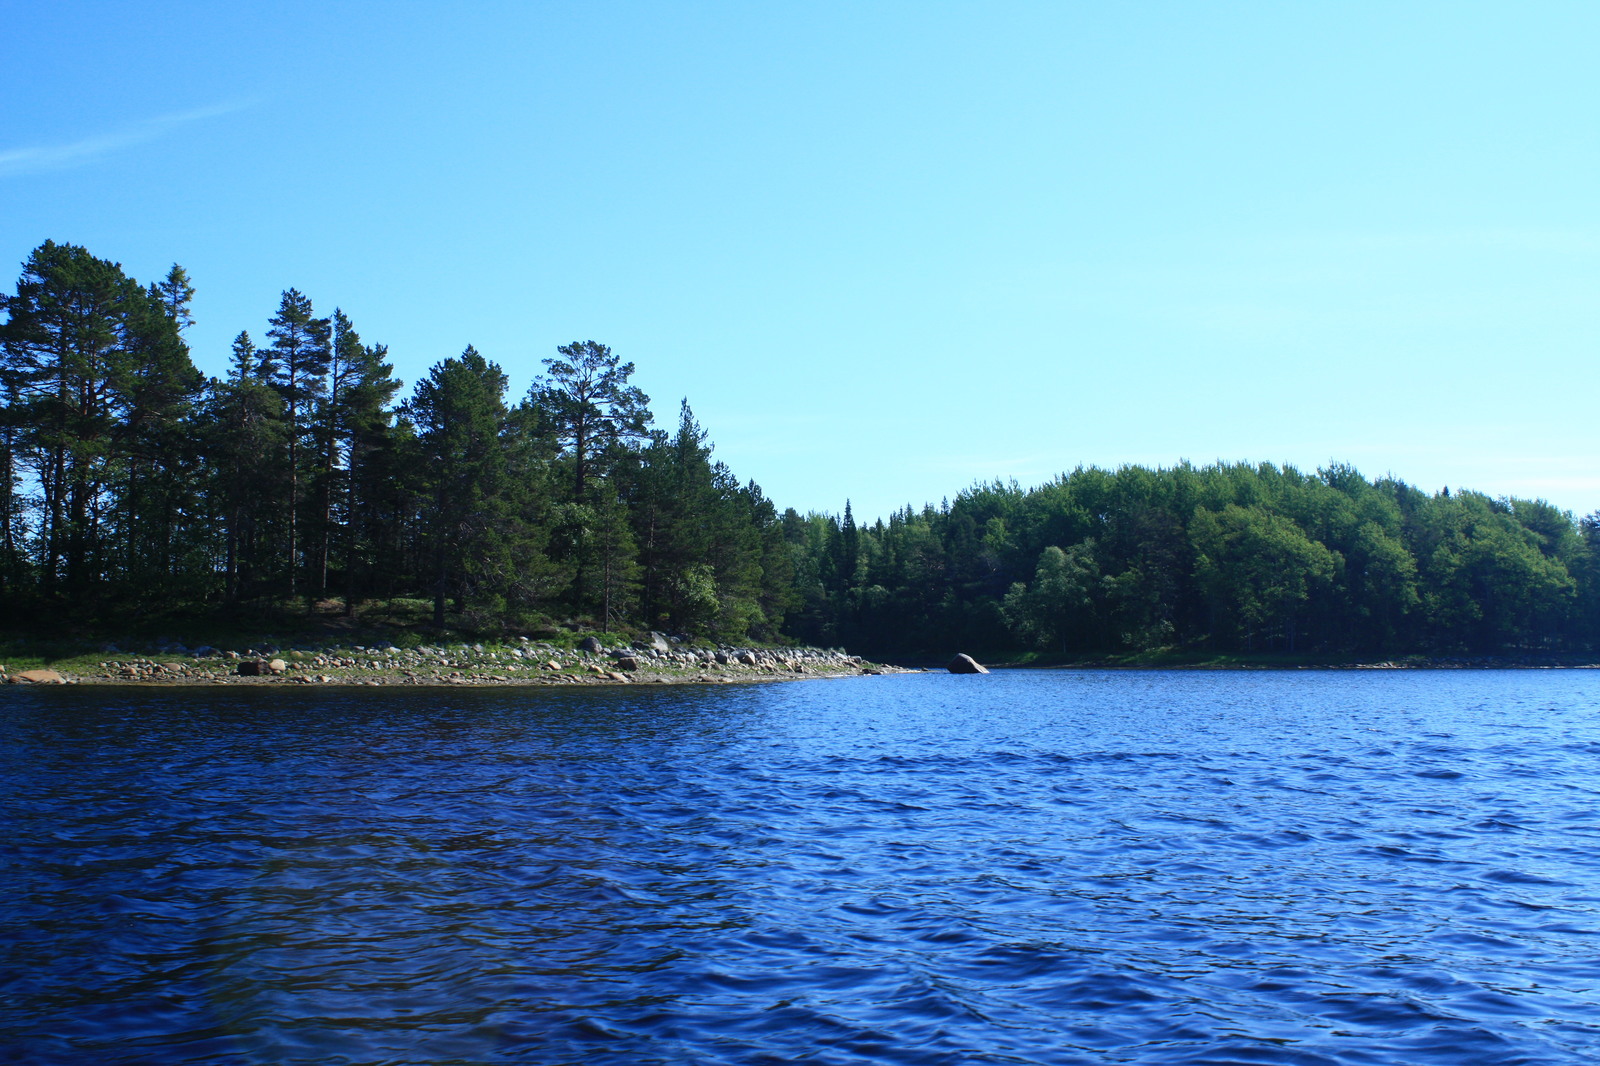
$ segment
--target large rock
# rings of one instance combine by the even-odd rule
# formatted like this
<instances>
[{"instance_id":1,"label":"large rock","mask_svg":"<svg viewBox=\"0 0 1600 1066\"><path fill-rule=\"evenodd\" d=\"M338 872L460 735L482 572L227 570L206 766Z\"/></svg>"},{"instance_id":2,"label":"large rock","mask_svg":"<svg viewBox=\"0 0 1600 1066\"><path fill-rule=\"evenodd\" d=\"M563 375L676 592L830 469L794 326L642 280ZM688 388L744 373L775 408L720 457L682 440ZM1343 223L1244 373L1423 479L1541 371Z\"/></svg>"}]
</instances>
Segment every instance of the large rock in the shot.
<instances>
[{"instance_id":1,"label":"large rock","mask_svg":"<svg viewBox=\"0 0 1600 1066\"><path fill-rule=\"evenodd\" d=\"M639 663L638 659L632 656L621 656L616 660L615 664L619 670L628 671L636 671L639 667Z\"/></svg>"},{"instance_id":2,"label":"large rock","mask_svg":"<svg viewBox=\"0 0 1600 1066\"><path fill-rule=\"evenodd\" d=\"M238 662L236 669L236 675L250 677L261 676L267 673L267 662L257 659L245 659Z\"/></svg>"},{"instance_id":3,"label":"large rock","mask_svg":"<svg viewBox=\"0 0 1600 1066\"><path fill-rule=\"evenodd\" d=\"M10 683L31 684L61 684L65 682L63 676L55 670L47 669L24 670L10 675Z\"/></svg>"},{"instance_id":4,"label":"large rock","mask_svg":"<svg viewBox=\"0 0 1600 1066\"><path fill-rule=\"evenodd\" d=\"M588 636L578 643L579 650L592 654L597 654L603 650L603 646L599 640L592 636Z\"/></svg>"},{"instance_id":5,"label":"large rock","mask_svg":"<svg viewBox=\"0 0 1600 1066\"><path fill-rule=\"evenodd\" d=\"M988 669L976 661L969 655L962 653L955 656L946 667L951 674L985 674L990 673Z\"/></svg>"}]
</instances>

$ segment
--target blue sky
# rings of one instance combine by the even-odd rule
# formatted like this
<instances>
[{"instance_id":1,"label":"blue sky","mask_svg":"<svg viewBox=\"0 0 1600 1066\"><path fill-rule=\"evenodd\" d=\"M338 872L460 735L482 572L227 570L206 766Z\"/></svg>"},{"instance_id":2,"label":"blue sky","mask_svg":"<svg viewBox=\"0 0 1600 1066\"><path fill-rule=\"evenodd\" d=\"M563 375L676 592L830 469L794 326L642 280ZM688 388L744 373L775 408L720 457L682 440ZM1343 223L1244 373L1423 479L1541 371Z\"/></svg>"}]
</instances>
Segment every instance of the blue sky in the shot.
<instances>
[{"instance_id":1,"label":"blue sky","mask_svg":"<svg viewBox=\"0 0 1600 1066\"><path fill-rule=\"evenodd\" d=\"M1335 460L1416 483L1546 499L1581 514L1600 508L1600 434L1594 432L1600 316L1600 79L1593 61L1600 5L1436 3L478 3L91 3L0 0L0 284L10 290L22 261L44 239L81 244L149 281L179 261L198 285L191 342L200 367L219 374L241 328L260 339L282 289L299 287L323 314L342 306L367 341L386 343L407 386L470 343L507 369L517 398L559 344L593 337L632 362L662 424L686 396L726 462L782 506L878 517L997 477L1034 485L1076 465L1273 460L1311 470Z\"/></svg>"}]
</instances>

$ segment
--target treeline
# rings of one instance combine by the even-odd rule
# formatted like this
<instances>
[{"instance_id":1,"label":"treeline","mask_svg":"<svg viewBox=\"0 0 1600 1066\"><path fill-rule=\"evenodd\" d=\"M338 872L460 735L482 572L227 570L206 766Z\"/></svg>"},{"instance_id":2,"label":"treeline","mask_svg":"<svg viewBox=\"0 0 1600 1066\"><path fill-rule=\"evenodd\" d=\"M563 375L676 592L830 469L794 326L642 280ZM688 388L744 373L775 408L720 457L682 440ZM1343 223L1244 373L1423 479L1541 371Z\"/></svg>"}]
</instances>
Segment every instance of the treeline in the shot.
<instances>
[{"instance_id":1,"label":"treeline","mask_svg":"<svg viewBox=\"0 0 1600 1066\"><path fill-rule=\"evenodd\" d=\"M789 521L802 604L791 617L792 630L811 643L842 643L865 654L945 653L957 647L998 651L1125 652L1179 647L1229 652L1292 652L1377 654L1592 650L1600 641L1600 512L1580 521L1542 501L1492 499L1474 492L1428 494L1391 477L1370 481L1342 464L1307 475L1288 466L1180 465L1170 469L1079 469L1031 491L1000 484L976 486L940 508L908 509L867 527L857 527L847 504L843 518L817 515Z\"/></svg>"},{"instance_id":2,"label":"treeline","mask_svg":"<svg viewBox=\"0 0 1600 1066\"><path fill-rule=\"evenodd\" d=\"M286 604L358 612L365 602L406 603L434 626L524 632L560 623L595 629L646 628L727 639L798 639L884 657L954 651L1089 653L1174 649L1375 654L1590 650L1600 644L1600 512L1580 522L1543 502L1422 491L1389 477L1371 482L1344 465L1309 474L1271 465L1077 470L1037 489L979 484L945 504L858 526L847 503L843 517L777 511L753 481L742 484L718 461L686 401L671 433L653 427L647 397L629 381L635 368L592 340L559 347L523 398L509 398L506 372L472 348L439 363L405 396L383 346L365 342L342 310L319 316L308 296L288 289L257 340L240 331L224 377L201 374L184 339L195 289L180 266L146 286L81 247L45 242L25 262L0 331L0 620L107 626L154 616L281 611Z\"/></svg>"},{"instance_id":3,"label":"treeline","mask_svg":"<svg viewBox=\"0 0 1600 1066\"><path fill-rule=\"evenodd\" d=\"M530 629L559 619L597 628L643 625L699 635L776 639L793 594L789 552L778 513L753 482L740 485L712 451L685 401L673 434L654 429L646 395L628 382L635 368L592 340L559 348L526 396L513 403L503 369L471 348L434 366L404 399L383 345L366 344L342 310L320 317L307 295L286 290L259 343L246 331L237 334L226 376L211 379L196 369L185 341L194 290L181 266L147 287L81 247L46 241L27 259L0 332L0 606L11 620L106 622L163 612L243 611L286 603L335 603L352 612L374 598L428 600L432 623L479 630Z\"/></svg>"}]
</instances>

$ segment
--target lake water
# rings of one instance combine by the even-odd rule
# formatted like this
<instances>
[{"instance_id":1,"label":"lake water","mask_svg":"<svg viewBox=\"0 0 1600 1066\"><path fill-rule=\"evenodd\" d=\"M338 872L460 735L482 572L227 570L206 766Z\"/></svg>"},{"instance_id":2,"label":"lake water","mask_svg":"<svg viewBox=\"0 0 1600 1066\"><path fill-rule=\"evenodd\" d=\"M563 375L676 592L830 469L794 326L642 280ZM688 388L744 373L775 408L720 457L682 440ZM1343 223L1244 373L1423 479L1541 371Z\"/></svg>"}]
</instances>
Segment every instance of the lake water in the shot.
<instances>
[{"instance_id":1,"label":"lake water","mask_svg":"<svg viewBox=\"0 0 1600 1066\"><path fill-rule=\"evenodd\" d=\"M1600 671L1238 672L1003 671L981 678L936 674L720 687L446 690L9 688L0 693L0 1061L28 1063L788 1063L1581 1064L1600 1057Z\"/></svg>"}]
</instances>

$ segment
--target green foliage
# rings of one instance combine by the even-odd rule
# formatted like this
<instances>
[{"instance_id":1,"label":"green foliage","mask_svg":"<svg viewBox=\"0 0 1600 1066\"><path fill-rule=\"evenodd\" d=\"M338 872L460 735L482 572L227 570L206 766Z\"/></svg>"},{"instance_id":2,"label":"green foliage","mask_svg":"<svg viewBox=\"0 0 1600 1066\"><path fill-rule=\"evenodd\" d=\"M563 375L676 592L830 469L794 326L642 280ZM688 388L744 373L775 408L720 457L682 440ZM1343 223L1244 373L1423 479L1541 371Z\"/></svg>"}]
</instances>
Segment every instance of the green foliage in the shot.
<instances>
[{"instance_id":1,"label":"green foliage","mask_svg":"<svg viewBox=\"0 0 1600 1066\"><path fill-rule=\"evenodd\" d=\"M635 369L633 362L624 363L606 346L590 340L558 347L559 358L545 359L546 374L532 385L526 404L541 414L540 421L560 444L571 468L573 502L586 502L588 481L594 459L620 443L644 438L649 421L648 396L628 382Z\"/></svg>"},{"instance_id":2,"label":"green foliage","mask_svg":"<svg viewBox=\"0 0 1600 1066\"><path fill-rule=\"evenodd\" d=\"M1032 584L1013 583L1004 600L1006 619L1012 630L1042 650L1059 646L1065 651L1068 641L1090 629L1091 614L1097 594L1101 593L1103 585L1096 560L1094 540L1090 539L1065 550L1051 544L1040 553Z\"/></svg>"},{"instance_id":3,"label":"green foliage","mask_svg":"<svg viewBox=\"0 0 1600 1066\"><path fill-rule=\"evenodd\" d=\"M503 438L508 424L504 401L507 379L502 369L468 346L460 358L440 362L419 385L406 413L417 428L421 461L422 527L427 552L431 559L435 626L444 626L447 600L453 601L456 611L482 610L482 600L501 597L515 567L519 530Z\"/></svg>"},{"instance_id":4,"label":"green foliage","mask_svg":"<svg viewBox=\"0 0 1600 1066\"><path fill-rule=\"evenodd\" d=\"M28 257L15 294L4 299L7 320L0 330L0 386L4 396L3 445L4 506L0 506L0 568L20 595L23 575L35 577L34 589L47 597L66 593L81 601L99 601L147 584L166 569L193 566L192 546L177 537L176 515L193 502L181 473L190 460L184 427L201 384L180 334L188 299L180 290L173 308L123 273L119 264L93 257L84 247L45 242Z\"/></svg>"},{"instance_id":5,"label":"green foliage","mask_svg":"<svg viewBox=\"0 0 1600 1066\"><path fill-rule=\"evenodd\" d=\"M294 603L306 619L359 615L479 634L585 626L612 632L661 628L695 640L795 639L883 656L978 651L1039 654L1366 655L1580 651L1600 645L1600 511L1581 521L1539 500L1496 500L1468 491L1431 496L1391 477L1370 481L1342 463L1312 473L1270 464L1076 469L1032 490L1002 482L978 483L944 503L861 523L848 500L840 516L783 511L730 472L684 401L674 432L652 431L647 397L629 382L635 367L593 340L562 346L519 406L506 408L506 372L471 348L434 366L402 404L384 345L366 345L342 310L320 318L306 295L285 289L261 348L240 331L225 376L208 381L194 368L184 337L195 289L181 266L147 287L80 247L45 242L28 257L0 325L0 605L14 617L154 619L184 609L239 619L272 616Z\"/></svg>"},{"instance_id":6,"label":"green foliage","mask_svg":"<svg viewBox=\"0 0 1600 1066\"><path fill-rule=\"evenodd\" d=\"M1244 507L1229 503L1220 513L1198 508L1189 532L1196 551L1196 577L1221 633L1232 644L1242 643L1246 650L1253 650L1257 638L1281 639L1294 652L1299 620L1311 596L1326 593L1343 560L1321 543L1310 539L1294 521L1256 506Z\"/></svg>"},{"instance_id":7,"label":"green foliage","mask_svg":"<svg viewBox=\"0 0 1600 1066\"><path fill-rule=\"evenodd\" d=\"M1181 464L1165 470L1081 468L1028 492L1003 484L976 485L940 508L906 509L871 527L856 528L853 516L787 515L784 524L800 607L791 617L791 633L813 642L841 641L874 655L945 655L956 648L1126 655L1152 649L1206 649L1206 655L1252 652L1389 655L1593 649L1600 640L1600 513L1580 525L1569 515L1539 501L1493 501L1471 492L1430 497L1392 478L1369 482L1351 467L1337 464L1310 477L1289 466L1222 464L1201 468Z\"/></svg>"}]
</instances>

